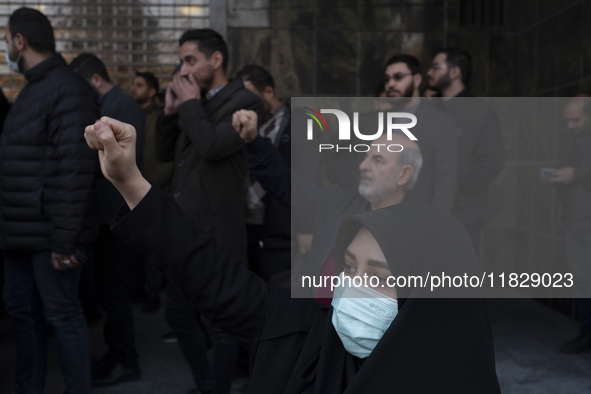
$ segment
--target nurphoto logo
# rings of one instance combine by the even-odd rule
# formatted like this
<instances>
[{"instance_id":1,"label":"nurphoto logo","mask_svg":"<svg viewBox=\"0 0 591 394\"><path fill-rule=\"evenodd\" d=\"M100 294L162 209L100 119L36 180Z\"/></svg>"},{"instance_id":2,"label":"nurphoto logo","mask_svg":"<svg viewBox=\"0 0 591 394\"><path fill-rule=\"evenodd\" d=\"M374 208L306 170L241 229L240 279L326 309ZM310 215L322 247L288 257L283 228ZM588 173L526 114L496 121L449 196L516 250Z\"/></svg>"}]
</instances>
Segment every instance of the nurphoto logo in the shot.
<instances>
[{"instance_id":1,"label":"nurphoto logo","mask_svg":"<svg viewBox=\"0 0 591 394\"><path fill-rule=\"evenodd\" d=\"M384 133L384 128L388 140L392 140L392 134L395 130L404 133L410 140L417 141L417 138L408 130L417 125L417 120L416 116L410 113L402 112L377 112L378 120L378 127L375 133L366 134L361 131L359 127L359 112L353 112L353 127L351 127L351 122L349 116L343 111L336 109L320 109L320 112L308 107L302 107L304 113L310 117L307 121L307 140L314 140L314 121L317 125L321 132L328 131L328 126L326 121L322 114L331 114L337 117L338 125L338 137L339 141L351 141L351 130L359 140L366 141L374 141L381 137ZM370 144L341 145L327 144L319 144L319 152L327 150L364 152L368 152L371 146L384 147L391 152L399 152L403 150L403 146L399 144ZM402 120L411 120L408 122L399 122Z\"/></svg>"}]
</instances>

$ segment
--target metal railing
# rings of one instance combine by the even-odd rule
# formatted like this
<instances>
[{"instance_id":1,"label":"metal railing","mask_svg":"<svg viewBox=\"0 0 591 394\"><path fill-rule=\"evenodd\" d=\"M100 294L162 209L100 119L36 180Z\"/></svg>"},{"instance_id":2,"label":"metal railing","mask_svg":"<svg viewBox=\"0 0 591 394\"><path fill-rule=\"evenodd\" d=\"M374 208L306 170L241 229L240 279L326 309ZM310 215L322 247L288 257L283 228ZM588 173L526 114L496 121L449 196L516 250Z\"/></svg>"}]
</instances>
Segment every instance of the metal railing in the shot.
<instances>
[{"instance_id":1,"label":"metal railing","mask_svg":"<svg viewBox=\"0 0 591 394\"><path fill-rule=\"evenodd\" d=\"M21 6L25 6L37 9L47 15L53 26L56 40L56 48L68 62L82 52L92 52L104 61L112 80L126 91L136 71L151 71L158 77L162 87L168 82L174 68L178 63L178 39L183 32L189 29L209 27L210 0L66 0L30 1L0 1L0 26L6 26L10 14ZM10 101L14 100L25 82L23 77L10 71L4 59L0 56L0 85ZM5 54L6 44L3 39L0 43L0 53Z\"/></svg>"}]
</instances>

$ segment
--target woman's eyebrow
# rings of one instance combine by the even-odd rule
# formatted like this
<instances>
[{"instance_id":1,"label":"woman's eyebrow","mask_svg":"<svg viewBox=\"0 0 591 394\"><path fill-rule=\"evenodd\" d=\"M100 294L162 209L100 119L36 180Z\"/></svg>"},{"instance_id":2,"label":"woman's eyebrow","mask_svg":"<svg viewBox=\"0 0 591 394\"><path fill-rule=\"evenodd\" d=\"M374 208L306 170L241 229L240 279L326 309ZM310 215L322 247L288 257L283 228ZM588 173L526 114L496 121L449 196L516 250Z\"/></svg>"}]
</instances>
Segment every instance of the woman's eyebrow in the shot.
<instances>
[{"instance_id":1,"label":"woman's eyebrow","mask_svg":"<svg viewBox=\"0 0 591 394\"><path fill-rule=\"evenodd\" d=\"M387 263L385 262L380 261L376 260L368 260L367 263L370 266L372 266L385 269L390 270L390 269Z\"/></svg>"},{"instance_id":2,"label":"woman's eyebrow","mask_svg":"<svg viewBox=\"0 0 591 394\"><path fill-rule=\"evenodd\" d=\"M351 251L347 249L345 252L345 256L347 256L351 258L356 261L356 256Z\"/></svg>"}]
</instances>

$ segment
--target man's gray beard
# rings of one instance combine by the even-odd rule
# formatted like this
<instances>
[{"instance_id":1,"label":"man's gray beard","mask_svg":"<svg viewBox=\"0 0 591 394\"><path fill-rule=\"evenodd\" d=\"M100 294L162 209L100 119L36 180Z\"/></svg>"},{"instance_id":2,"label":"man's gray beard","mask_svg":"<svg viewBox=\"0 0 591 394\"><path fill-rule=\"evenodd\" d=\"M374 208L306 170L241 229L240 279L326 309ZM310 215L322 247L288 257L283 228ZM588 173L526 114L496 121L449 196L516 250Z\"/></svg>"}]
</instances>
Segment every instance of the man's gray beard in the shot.
<instances>
[{"instance_id":1,"label":"man's gray beard","mask_svg":"<svg viewBox=\"0 0 591 394\"><path fill-rule=\"evenodd\" d=\"M375 197L372 193L370 189L370 186L360 182L358 186L358 194L370 203L372 203Z\"/></svg>"}]
</instances>

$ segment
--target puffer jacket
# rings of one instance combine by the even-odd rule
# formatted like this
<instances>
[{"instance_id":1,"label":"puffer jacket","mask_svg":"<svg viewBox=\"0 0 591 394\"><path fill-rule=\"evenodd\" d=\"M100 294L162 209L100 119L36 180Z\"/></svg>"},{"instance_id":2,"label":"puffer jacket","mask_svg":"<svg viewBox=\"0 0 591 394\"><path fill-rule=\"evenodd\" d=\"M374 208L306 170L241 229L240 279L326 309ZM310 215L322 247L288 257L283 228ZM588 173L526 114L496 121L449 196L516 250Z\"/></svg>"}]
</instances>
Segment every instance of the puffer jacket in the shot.
<instances>
[{"instance_id":1,"label":"puffer jacket","mask_svg":"<svg viewBox=\"0 0 591 394\"><path fill-rule=\"evenodd\" d=\"M3 132L0 136L0 248L7 250L41 251L48 250L62 254L73 254L76 247L90 243L97 237L98 221L93 180L97 164L96 153L88 148L84 138L84 128L98 118L98 107L89 85L69 68L61 55L55 54L24 73L27 82L11 109L5 122Z\"/></svg>"}]
</instances>

